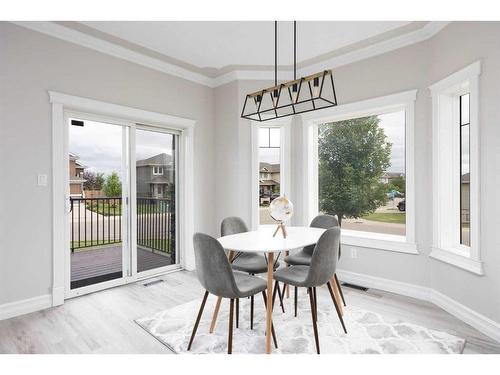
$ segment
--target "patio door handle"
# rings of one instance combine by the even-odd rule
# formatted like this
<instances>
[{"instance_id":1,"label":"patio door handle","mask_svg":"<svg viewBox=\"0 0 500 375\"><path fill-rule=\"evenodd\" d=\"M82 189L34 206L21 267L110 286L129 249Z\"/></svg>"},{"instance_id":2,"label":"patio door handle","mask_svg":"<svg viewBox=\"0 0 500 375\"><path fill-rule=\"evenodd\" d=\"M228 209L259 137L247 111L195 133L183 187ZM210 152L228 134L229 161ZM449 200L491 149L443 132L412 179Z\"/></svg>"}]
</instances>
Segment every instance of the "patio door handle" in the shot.
<instances>
[{"instance_id":1,"label":"patio door handle","mask_svg":"<svg viewBox=\"0 0 500 375\"><path fill-rule=\"evenodd\" d=\"M73 208L73 201L72 201L70 196L68 195L67 194L65 201L65 212L66 214L70 214L72 212Z\"/></svg>"}]
</instances>

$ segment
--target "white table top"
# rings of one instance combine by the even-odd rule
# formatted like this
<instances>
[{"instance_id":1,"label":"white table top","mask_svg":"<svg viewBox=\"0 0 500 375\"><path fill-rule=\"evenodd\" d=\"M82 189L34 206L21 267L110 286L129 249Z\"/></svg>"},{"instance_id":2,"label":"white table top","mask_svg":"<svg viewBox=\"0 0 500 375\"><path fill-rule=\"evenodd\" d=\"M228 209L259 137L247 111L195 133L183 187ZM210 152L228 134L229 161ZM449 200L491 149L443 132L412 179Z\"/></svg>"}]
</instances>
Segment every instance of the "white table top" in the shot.
<instances>
[{"instance_id":1,"label":"white table top","mask_svg":"<svg viewBox=\"0 0 500 375\"><path fill-rule=\"evenodd\" d=\"M320 228L302 227L286 227L287 235L287 239L283 238L281 230L273 237L276 226L266 226L258 229L258 230L220 237L218 240L225 249L240 252L274 252L297 249L316 243L325 230Z\"/></svg>"}]
</instances>

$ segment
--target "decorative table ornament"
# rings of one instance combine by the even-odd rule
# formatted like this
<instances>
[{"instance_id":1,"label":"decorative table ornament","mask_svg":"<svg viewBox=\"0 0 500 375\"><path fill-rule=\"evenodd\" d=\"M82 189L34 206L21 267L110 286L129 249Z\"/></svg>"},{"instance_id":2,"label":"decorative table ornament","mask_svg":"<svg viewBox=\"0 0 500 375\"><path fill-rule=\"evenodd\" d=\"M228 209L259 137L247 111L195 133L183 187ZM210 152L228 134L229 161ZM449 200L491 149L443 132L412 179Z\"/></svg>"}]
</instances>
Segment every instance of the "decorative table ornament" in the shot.
<instances>
[{"instance_id":1,"label":"decorative table ornament","mask_svg":"<svg viewBox=\"0 0 500 375\"><path fill-rule=\"evenodd\" d=\"M285 226L285 222L289 220L293 215L293 203L284 195L273 200L270 205L269 209L271 218L277 222L277 226L276 230L273 235L274 238L280 229L281 229L284 238L286 238L287 234Z\"/></svg>"}]
</instances>

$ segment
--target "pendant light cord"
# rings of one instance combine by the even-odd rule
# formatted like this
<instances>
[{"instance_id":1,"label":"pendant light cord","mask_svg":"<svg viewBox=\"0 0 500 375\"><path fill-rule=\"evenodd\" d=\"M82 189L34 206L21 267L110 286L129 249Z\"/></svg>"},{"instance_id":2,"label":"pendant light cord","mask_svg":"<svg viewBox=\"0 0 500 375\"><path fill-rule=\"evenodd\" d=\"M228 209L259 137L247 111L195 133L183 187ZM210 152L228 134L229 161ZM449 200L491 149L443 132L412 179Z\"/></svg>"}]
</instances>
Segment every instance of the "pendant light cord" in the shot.
<instances>
[{"instance_id":1,"label":"pendant light cord","mask_svg":"<svg viewBox=\"0 0 500 375\"><path fill-rule=\"evenodd\" d=\"M296 21L294 21L294 80L296 80Z\"/></svg>"},{"instance_id":2,"label":"pendant light cord","mask_svg":"<svg viewBox=\"0 0 500 375\"><path fill-rule=\"evenodd\" d=\"M277 27L278 21L275 21L275 56L275 86L277 86Z\"/></svg>"}]
</instances>

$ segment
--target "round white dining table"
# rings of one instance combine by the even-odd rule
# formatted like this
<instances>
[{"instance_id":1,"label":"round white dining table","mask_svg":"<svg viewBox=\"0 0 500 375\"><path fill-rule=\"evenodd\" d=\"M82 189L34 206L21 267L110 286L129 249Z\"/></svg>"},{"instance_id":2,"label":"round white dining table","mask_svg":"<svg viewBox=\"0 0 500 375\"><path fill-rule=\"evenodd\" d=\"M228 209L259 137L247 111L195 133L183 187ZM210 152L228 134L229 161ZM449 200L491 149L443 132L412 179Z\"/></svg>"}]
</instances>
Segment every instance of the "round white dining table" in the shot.
<instances>
[{"instance_id":1,"label":"round white dining table","mask_svg":"<svg viewBox=\"0 0 500 375\"><path fill-rule=\"evenodd\" d=\"M298 249L315 244L326 229L307 227L286 227L287 237L284 238L282 232L278 232L273 238L276 226L261 226L258 230L229 235L217 239L224 249L229 251L229 257L231 261L235 253L244 252L257 252L267 254L267 295L266 318L266 353L271 354L271 338L273 287L273 278L274 254L283 251ZM213 331L217 317L220 302L219 300L212 320L211 331Z\"/></svg>"}]
</instances>

